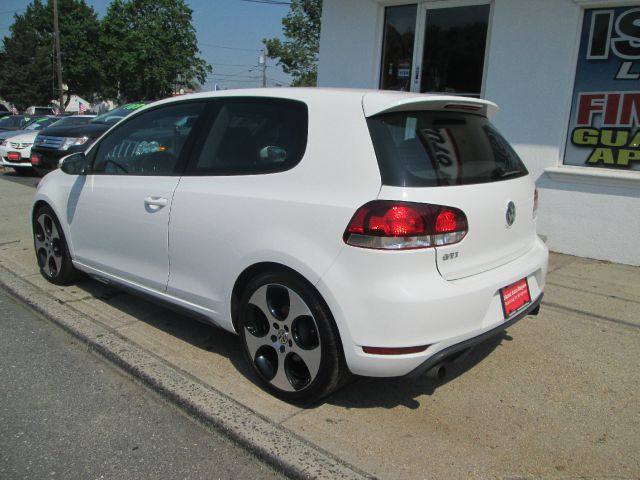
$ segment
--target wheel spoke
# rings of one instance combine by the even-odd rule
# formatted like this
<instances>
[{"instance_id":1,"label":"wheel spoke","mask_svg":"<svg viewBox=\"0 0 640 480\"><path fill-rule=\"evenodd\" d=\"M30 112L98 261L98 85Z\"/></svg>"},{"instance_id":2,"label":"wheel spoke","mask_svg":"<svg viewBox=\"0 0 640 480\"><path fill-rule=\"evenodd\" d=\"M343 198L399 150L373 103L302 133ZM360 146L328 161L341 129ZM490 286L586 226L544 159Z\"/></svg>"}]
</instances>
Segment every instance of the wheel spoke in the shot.
<instances>
[{"instance_id":1,"label":"wheel spoke","mask_svg":"<svg viewBox=\"0 0 640 480\"><path fill-rule=\"evenodd\" d=\"M264 345L271 345L270 336L266 335L261 337L254 336L245 326L244 331L245 340L249 354L252 359L254 358L258 349Z\"/></svg>"},{"instance_id":2,"label":"wheel spoke","mask_svg":"<svg viewBox=\"0 0 640 480\"><path fill-rule=\"evenodd\" d=\"M34 233L34 240L36 253L42 248L46 248L45 245L45 241L40 241Z\"/></svg>"},{"instance_id":3,"label":"wheel spoke","mask_svg":"<svg viewBox=\"0 0 640 480\"><path fill-rule=\"evenodd\" d=\"M51 223L51 240L60 240L60 236L57 228L55 223L52 218Z\"/></svg>"},{"instance_id":4,"label":"wheel spoke","mask_svg":"<svg viewBox=\"0 0 640 480\"><path fill-rule=\"evenodd\" d=\"M251 297L248 303L252 304L261 310L265 315L270 322L275 319L270 310L268 306L266 294L267 290L267 285L264 285L256 290Z\"/></svg>"},{"instance_id":5,"label":"wheel spoke","mask_svg":"<svg viewBox=\"0 0 640 480\"><path fill-rule=\"evenodd\" d=\"M309 371L311 377L311 381L314 380L319 370L321 358L321 350L320 346L310 350L306 350L301 348L293 341L293 345L290 350L295 353L303 360L307 367Z\"/></svg>"},{"instance_id":6,"label":"wheel spoke","mask_svg":"<svg viewBox=\"0 0 640 480\"><path fill-rule=\"evenodd\" d=\"M41 227L44 235L46 239L46 231L45 224L45 220L47 216L43 214L44 215L40 215L37 220Z\"/></svg>"},{"instance_id":7,"label":"wheel spoke","mask_svg":"<svg viewBox=\"0 0 640 480\"><path fill-rule=\"evenodd\" d=\"M278 369L275 377L271 380L271 384L280 389L286 391L295 391L294 387L291 384L286 374L284 366L284 355L278 354Z\"/></svg>"},{"instance_id":8,"label":"wheel spoke","mask_svg":"<svg viewBox=\"0 0 640 480\"><path fill-rule=\"evenodd\" d=\"M51 259L55 263L56 273L60 274L62 266L62 258L58 256L57 256L52 253L48 258L47 260L48 264ZM54 276L53 273L52 276Z\"/></svg>"},{"instance_id":9,"label":"wheel spoke","mask_svg":"<svg viewBox=\"0 0 640 480\"><path fill-rule=\"evenodd\" d=\"M289 293L290 303L289 313L286 319L286 323L290 328L294 319L300 316L312 316L311 312L309 308L299 295L295 292L289 289Z\"/></svg>"}]
</instances>

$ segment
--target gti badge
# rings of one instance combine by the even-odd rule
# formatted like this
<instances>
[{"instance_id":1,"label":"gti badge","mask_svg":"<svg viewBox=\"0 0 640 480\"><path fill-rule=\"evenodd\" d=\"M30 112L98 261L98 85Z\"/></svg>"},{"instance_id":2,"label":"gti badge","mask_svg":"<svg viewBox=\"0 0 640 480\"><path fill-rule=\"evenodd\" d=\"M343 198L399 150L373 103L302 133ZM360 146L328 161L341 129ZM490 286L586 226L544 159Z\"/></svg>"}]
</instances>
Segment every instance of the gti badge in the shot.
<instances>
[{"instance_id":1,"label":"gti badge","mask_svg":"<svg viewBox=\"0 0 640 480\"><path fill-rule=\"evenodd\" d=\"M513 224L515 220L516 216L516 209L515 205L513 201L510 201L507 206L506 214L505 218L506 218L507 227L511 227Z\"/></svg>"}]
</instances>

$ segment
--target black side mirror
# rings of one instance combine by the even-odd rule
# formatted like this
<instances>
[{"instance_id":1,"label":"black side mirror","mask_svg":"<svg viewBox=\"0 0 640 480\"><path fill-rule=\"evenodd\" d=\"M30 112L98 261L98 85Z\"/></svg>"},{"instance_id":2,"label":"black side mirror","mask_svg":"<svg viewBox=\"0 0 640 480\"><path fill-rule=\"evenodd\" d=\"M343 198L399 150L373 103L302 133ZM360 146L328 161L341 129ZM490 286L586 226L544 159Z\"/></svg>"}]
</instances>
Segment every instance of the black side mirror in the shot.
<instances>
[{"instance_id":1,"label":"black side mirror","mask_svg":"<svg viewBox=\"0 0 640 480\"><path fill-rule=\"evenodd\" d=\"M88 163L84 153L82 152L78 152L65 157L59 161L59 167L64 173L72 175L86 175L88 171Z\"/></svg>"}]
</instances>

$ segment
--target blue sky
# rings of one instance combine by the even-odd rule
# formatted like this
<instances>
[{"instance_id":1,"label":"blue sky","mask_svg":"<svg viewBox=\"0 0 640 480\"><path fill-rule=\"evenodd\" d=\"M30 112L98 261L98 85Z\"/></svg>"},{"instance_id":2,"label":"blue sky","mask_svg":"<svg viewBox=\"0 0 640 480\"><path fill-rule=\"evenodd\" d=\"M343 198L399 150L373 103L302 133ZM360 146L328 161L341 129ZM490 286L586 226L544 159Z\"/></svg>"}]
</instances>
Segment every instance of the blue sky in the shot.
<instances>
[{"instance_id":1,"label":"blue sky","mask_svg":"<svg viewBox=\"0 0 640 480\"><path fill-rule=\"evenodd\" d=\"M287 14L289 7L233 0L186 0L193 12L193 22L196 29L202 58L213 65L214 70L203 89L213 89L214 83L218 83L222 88L234 88L261 86L261 72L257 65L263 38L282 37L281 18ZM23 13L30 0L0 0L0 39L8 35L10 26L13 22L13 13ZM272 86L277 83L287 86L291 79L277 67L274 60L267 59L268 86ZM92 6L101 19L106 12L110 0L84 0Z\"/></svg>"}]
</instances>

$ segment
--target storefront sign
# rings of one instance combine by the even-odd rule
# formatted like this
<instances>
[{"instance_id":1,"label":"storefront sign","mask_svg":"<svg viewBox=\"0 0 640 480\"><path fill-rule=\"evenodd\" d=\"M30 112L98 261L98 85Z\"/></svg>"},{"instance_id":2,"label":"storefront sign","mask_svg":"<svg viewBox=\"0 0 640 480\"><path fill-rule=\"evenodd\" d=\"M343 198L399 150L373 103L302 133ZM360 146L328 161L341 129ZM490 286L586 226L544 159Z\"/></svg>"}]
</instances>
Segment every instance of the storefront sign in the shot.
<instances>
[{"instance_id":1,"label":"storefront sign","mask_svg":"<svg viewBox=\"0 0 640 480\"><path fill-rule=\"evenodd\" d=\"M636 7L605 8L585 10L575 82L571 114L564 164L570 165L631 170L640 170L640 51L640 8Z\"/></svg>"}]
</instances>

